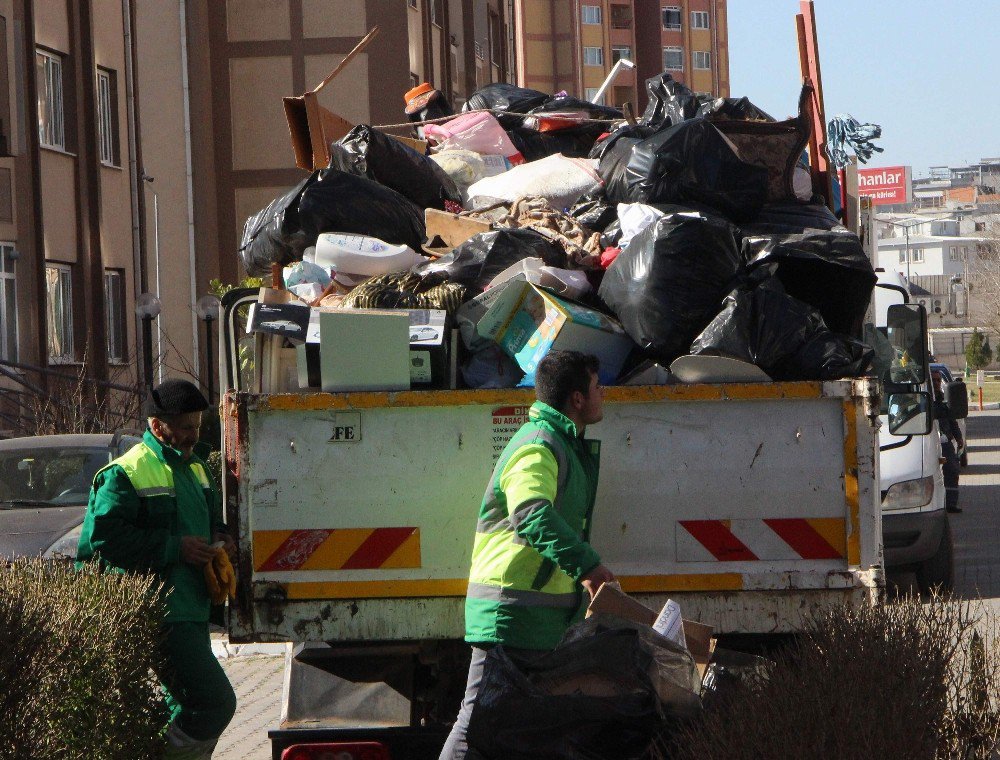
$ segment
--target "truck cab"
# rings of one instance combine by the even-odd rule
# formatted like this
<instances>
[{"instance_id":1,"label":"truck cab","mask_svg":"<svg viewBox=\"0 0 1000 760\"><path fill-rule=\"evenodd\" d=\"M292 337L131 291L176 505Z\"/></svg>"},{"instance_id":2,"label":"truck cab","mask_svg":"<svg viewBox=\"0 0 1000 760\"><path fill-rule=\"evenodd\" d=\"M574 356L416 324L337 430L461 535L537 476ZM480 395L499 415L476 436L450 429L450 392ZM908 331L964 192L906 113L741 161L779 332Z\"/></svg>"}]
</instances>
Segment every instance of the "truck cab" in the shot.
<instances>
[{"instance_id":1,"label":"truck cab","mask_svg":"<svg viewBox=\"0 0 1000 760\"><path fill-rule=\"evenodd\" d=\"M926 315L922 306L910 304L905 282L897 272L881 272L876 289L874 308L875 322L866 324L865 341L876 348L876 371L884 385L880 411L879 460L885 566L888 571L913 571L921 591L952 586L954 576L952 538L945 506L945 495L938 424L934 417L934 397L927 344ZM964 418L967 412L967 400L964 390L949 385L949 404L956 417Z\"/></svg>"}]
</instances>

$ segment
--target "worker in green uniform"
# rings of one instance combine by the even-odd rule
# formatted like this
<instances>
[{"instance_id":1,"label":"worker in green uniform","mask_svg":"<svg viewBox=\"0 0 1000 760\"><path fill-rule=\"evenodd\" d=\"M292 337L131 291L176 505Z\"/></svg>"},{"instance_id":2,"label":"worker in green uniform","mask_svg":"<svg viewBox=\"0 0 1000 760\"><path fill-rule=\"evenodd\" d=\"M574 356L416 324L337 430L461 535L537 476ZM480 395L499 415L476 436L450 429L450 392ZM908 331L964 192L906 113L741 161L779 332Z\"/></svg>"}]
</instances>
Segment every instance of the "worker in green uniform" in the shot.
<instances>
[{"instance_id":1,"label":"worker in green uniform","mask_svg":"<svg viewBox=\"0 0 1000 760\"><path fill-rule=\"evenodd\" d=\"M575 351L552 351L539 363L535 375L536 403L530 408L529 419L510 440L499 458L481 504L472 555L472 563L465 607L466 639L473 647L465 698L439 759L448 760L466 758L469 720L480 685L488 649L499 644L515 664L527 663L555 647L569 626L583 618L587 604L603 583L615 580L588 541L598 482L599 442L585 439L586 427L602 420L603 391L598 382L598 359Z\"/></svg>"},{"instance_id":2,"label":"worker in green uniform","mask_svg":"<svg viewBox=\"0 0 1000 760\"><path fill-rule=\"evenodd\" d=\"M203 570L216 554L211 542L221 542L231 557L236 549L222 522L221 499L205 462L193 453L199 438L202 412L210 406L195 384L171 378L152 390L146 404L148 427L141 442L97 473L94 479L78 549L77 561L97 561L111 571L155 574L163 583L167 609L162 647L164 670L159 674L172 716L166 732L168 747L165 757L192 760L210 758L220 735L235 714L235 692L212 652L209 631L210 598Z\"/></svg>"}]
</instances>

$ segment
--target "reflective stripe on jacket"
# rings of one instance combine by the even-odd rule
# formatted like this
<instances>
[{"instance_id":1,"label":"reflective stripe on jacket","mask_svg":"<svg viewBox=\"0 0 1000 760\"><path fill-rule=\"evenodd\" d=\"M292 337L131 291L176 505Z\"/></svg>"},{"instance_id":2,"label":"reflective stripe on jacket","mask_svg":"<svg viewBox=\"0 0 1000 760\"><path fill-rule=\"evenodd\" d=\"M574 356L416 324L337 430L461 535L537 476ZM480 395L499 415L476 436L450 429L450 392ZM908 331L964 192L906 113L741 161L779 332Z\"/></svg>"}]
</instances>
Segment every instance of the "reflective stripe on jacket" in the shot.
<instances>
[{"instance_id":1,"label":"reflective stripe on jacket","mask_svg":"<svg viewBox=\"0 0 1000 760\"><path fill-rule=\"evenodd\" d=\"M584 610L579 578L601 563L598 554L587 544L598 479L600 442L580 439L573 421L540 401L532 405L528 419L503 450L483 499L475 536L466 606L466 640L475 644L501 643L508 646L532 649L553 649L569 625L581 617Z\"/></svg>"},{"instance_id":2,"label":"reflective stripe on jacket","mask_svg":"<svg viewBox=\"0 0 1000 760\"><path fill-rule=\"evenodd\" d=\"M171 592L167 599L168 621L208 621L210 604L202 569L184 563L180 557L181 536L196 535L210 541L213 533L221 528L221 506L218 493L203 461L194 456L185 460L181 453L159 441L147 430L142 441L96 474L82 528L77 561L88 561L98 556L105 567L126 572L155 573L164 583L164 589Z\"/></svg>"}]
</instances>

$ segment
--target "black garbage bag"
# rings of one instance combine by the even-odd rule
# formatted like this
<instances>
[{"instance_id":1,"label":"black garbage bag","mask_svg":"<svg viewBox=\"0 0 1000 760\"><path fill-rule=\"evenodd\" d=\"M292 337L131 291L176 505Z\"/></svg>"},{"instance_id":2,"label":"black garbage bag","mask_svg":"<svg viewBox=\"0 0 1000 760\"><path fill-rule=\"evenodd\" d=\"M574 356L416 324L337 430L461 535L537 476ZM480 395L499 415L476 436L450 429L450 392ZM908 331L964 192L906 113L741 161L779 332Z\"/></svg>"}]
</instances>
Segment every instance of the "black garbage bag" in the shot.
<instances>
[{"instance_id":1,"label":"black garbage bag","mask_svg":"<svg viewBox=\"0 0 1000 760\"><path fill-rule=\"evenodd\" d=\"M767 200L769 176L766 168L743 161L734 150L731 143L705 118L687 120L658 133L634 146L622 177L605 178L607 198L614 202L675 203L703 203L717 209L730 218L737 221L752 219Z\"/></svg>"},{"instance_id":2,"label":"black garbage bag","mask_svg":"<svg viewBox=\"0 0 1000 760\"><path fill-rule=\"evenodd\" d=\"M487 84L472 94L463 106L462 111L470 111L482 109L490 109L496 111L509 111L515 114L525 114L545 103L551 96L545 93L503 82ZM524 116L502 113L494 113L503 127L507 129L519 126L523 123Z\"/></svg>"},{"instance_id":3,"label":"black garbage bag","mask_svg":"<svg viewBox=\"0 0 1000 760\"><path fill-rule=\"evenodd\" d=\"M710 115L732 119L774 122L775 119L752 103L746 96L739 98L721 98L713 100L704 101L699 105L698 116L705 116Z\"/></svg>"},{"instance_id":4,"label":"black garbage bag","mask_svg":"<svg viewBox=\"0 0 1000 760\"><path fill-rule=\"evenodd\" d=\"M701 103L700 99L685 85L673 79L669 73L665 72L646 80L646 89L648 96L647 107L640 122L645 126L660 129L677 124L697 116Z\"/></svg>"},{"instance_id":5,"label":"black garbage bag","mask_svg":"<svg viewBox=\"0 0 1000 760\"><path fill-rule=\"evenodd\" d=\"M423 210L395 191L376 182L334 169L319 171L319 179L305 190L298 205L302 228L310 241L308 245L314 244L319 234L325 232L355 233L375 237L392 244L404 244L419 252L426 236Z\"/></svg>"},{"instance_id":6,"label":"black garbage bag","mask_svg":"<svg viewBox=\"0 0 1000 760\"><path fill-rule=\"evenodd\" d=\"M452 180L437 163L396 139L368 125L358 125L343 138L330 146L330 167L375 181L398 192L421 208L443 209L445 200L461 201L461 196Z\"/></svg>"},{"instance_id":7,"label":"black garbage bag","mask_svg":"<svg viewBox=\"0 0 1000 760\"><path fill-rule=\"evenodd\" d=\"M289 191L275 199L263 209L248 218L245 223L239 253L244 268L249 276L263 276L269 273L271 263L277 263L283 266L300 259L304 250L316 240L309 242L308 237L301 229L299 207L303 192L318 179L318 173L313 173Z\"/></svg>"},{"instance_id":8,"label":"black garbage bag","mask_svg":"<svg viewBox=\"0 0 1000 760\"><path fill-rule=\"evenodd\" d=\"M615 206L607 203L602 196L586 196L569 209L569 215L573 217L582 225L596 232L603 232L613 222L617 220L617 210Z\"/></svg>"},{"instance_id":9,"label":"black garbage bag","mask_svg":"<svg viewBox=\"0 0 1000 760\"><path fill-rule=\"evenodd\" d=\"M530 111L534 114L540 114L564 111L586 111L589 119L605 119L609 122L620 120L624 118L622 111L617 108L594 103L569 96L551 96L545 102ZM603 125L596 125L603 130Z\"/></svg>"},{"instance_id":10,"label":"black garbage bag","mask_svg":"<svg viewBox=\"0 0 1000 760\"><path fill-rule=\"evenodd\" d=\"M877 278L873 268L857 236L842 227L826 231L810 229L798 234L778 234L766 236L744 236L742 246L750 272L765 266L777 276L787 293L817 309L828 327L835 332L856 336L861 336L861 325Z\"/></svg>"},{"instance_id":11,"label":"black garbage bag","mask_svg":"<svg viewBox=\"0 0 1000 760\"><path fill-rule=\"evenodd\" d=\"M641 756L668 714L689 715L698 709L697 698L692 690L683 698L677 690L683 710L661 701L659 666L669 659L681 669L696 672L687 652L667 649L671 643L648 627L642 632L639 626L614 628L599 626L586 630L580 638L561 643L559 647L519 670L500 646L488 651L478 696L471 717L468 735L469 746L491 760L523 760L538 758L566 760L624 760Z\"/></svg>"},{"instance_id":12,"label":"black garbage bag","mask_svg":"<svg viewBox=\"0 0 1000 760\"><path fill-rule=\"evenodd\" d=\"M648 357L665 366L679 356L687 353L692 341L718 313L725 296L731 289L742 262L736 238L737 229L720 216L705 211L682 207L659 206L667 213L636 236L608 268L598 292L600 298L618 318L626 331Z\"/></svg>"},{"instance_id":13,"label":"black garbage bag","mask_svg":"<svg viewBox=\"0 0 1000 760\"><path fill-rule=\"evenodd\" d=\"M656 133L656 129L639 125L634 126L627 124L623 124L595 143L588 156L590 159L602 159L607 152L616 144L619 139L626 138L633 138L639 141L647 138Z\"/></svg>"},{"instance_id":14,"label":"black garbage bag","mask_svg":"<svg viewBox=\"0 0 1000 760\"><path fill-rule=\"evenodd\" d=\"M745 237L758 237L779 234L802 234L809 230L821 230L826 231L846 229L827 206L820 204L787 202L783 203L766 204L751 222L741 225L741 231Z\"/></svg>"},{"instance_id":15,"label":"black garbage bag","mask_svg":"<svg viewBox=\"0 0 1000 760\"><path fill-rule=\"evenodd\" d=\"M585 125L551 132L541 132L522 126L506 130L513 144L527 161L535 161L557 153L576 158L584 158L588 156L601 132Z\"/></svg>"},{"instance_id":16,"label":"black garbage bag","mask_svg":"<svg viewBox=\"0 0 1000 760\"><path fill-rule=\"evenodd\" d=\"M755 364L772 378L781 381L812 380L830 380L864 375L875 354L868 346L849 337L832 332L816 309L787 294L776 277L767 278L737 289L727 296L724 308L691 345L690 354L731 357Z\"/></svg>"},{"instance_id":17,"label":"black garbage bag","mask_svg":"<svg viewBox=\"0 0 1000 760\"><path fill-rule=\"evenodd\" d=\"M646 139L639 136L621 135L612 135L605 143L599 157L598 172L604 182L604 195L613 205L622 202L629 202L630 192L627 169L632 157L632 150ZM597 145L592 153L597 152Z\"/></svg>"},{"instance_id":18,"label":"black garbage bag","mask_svg":"<svg viewBox=\"0 0 1000 760\"><path fill-rule=\"evenodd\" d=\"M562 248L531 229L500 229L477 234L462 243L448 254L436 260L418 264L412 271L423 279L431 278L432 282L454 282L467 286L470 298L484 291L494 277L505 269L523 259L532 257L541 258L547 266L566 268L568 260Z\"/></svg>"}]
</instances>

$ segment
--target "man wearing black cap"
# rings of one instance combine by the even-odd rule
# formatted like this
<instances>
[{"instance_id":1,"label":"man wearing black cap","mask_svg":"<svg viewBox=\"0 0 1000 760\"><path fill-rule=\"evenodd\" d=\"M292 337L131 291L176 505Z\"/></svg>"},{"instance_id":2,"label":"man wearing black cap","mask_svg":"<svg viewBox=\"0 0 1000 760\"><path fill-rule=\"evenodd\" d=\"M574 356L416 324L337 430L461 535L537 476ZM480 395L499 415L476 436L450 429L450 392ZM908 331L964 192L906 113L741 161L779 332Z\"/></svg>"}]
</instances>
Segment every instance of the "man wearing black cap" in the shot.
<instances>
[{"instance_id":1,"label":"man wearing black cap","mask_svg":"<svg viewBox=\"0 0 1000 760\"><path fill-rule=\"evenodd\" d=\"M162 648L166 666L161 676L172 718L167 731L167 758L210 758L219 737L235 713L236 699L232 686L212 653L209 630L211 600L203 570L216 554L210 542L222 542L230 556L236 549L222 522L221 499L204 462L193 451L198 442L202 413L210 406L195 384L171 378L152 390L145 404L148 426L142 442L96 473L78 547L77 561L95 560L111 570L155 574L164 584L167 611Z\"/></svg>"}]
</instances>

